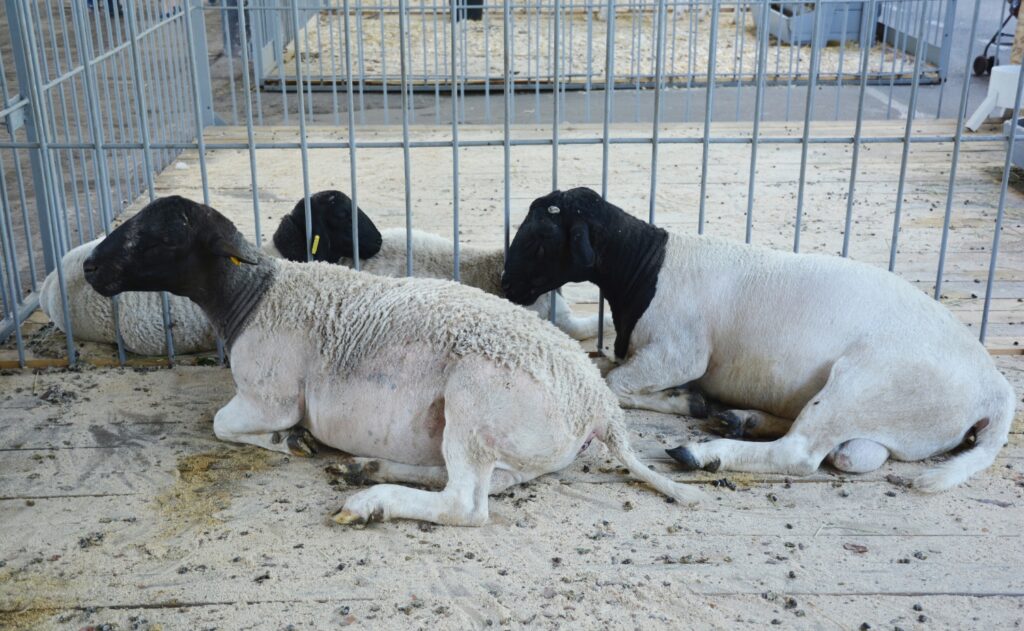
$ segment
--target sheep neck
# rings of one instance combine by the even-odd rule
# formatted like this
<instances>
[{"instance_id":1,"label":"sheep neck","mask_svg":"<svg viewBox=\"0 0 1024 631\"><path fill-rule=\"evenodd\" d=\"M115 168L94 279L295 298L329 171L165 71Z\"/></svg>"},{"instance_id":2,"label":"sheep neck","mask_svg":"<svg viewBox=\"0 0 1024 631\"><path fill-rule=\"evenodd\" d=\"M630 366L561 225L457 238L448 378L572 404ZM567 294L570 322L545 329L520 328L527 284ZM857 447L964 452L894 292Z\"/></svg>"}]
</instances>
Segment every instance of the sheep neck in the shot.
<instances>
[{"instance_id":1,"label":"sheep neck","mask_svg":"<svg viewBox=\"0 0 1024 631\"><path fill-rule=\"evenodd\" d=\"M629 216L625 216L614 224L591 222L592 245L597 253L597 260L590 280L601 288L611 308L616 334L614 349L616 357L625 359L629 346L629 341L636 324L646 311L656 292L658 276L664 261L668 232Z\"/></svg>"},{"instance_id":2,"label":"sheep neck","mask_svg":"<svg viewBox=\"0 0 1024 631\"><path fill-rule=\"evenodd\" d=\"M276 274L278 263L273 259L262 254L256 254L258 265L236 265L226 260L215 269L197 295L189 297L201 307L225 343L229 351L244 328L248 320L270 287Z\"/></svg>"}]
</instances>

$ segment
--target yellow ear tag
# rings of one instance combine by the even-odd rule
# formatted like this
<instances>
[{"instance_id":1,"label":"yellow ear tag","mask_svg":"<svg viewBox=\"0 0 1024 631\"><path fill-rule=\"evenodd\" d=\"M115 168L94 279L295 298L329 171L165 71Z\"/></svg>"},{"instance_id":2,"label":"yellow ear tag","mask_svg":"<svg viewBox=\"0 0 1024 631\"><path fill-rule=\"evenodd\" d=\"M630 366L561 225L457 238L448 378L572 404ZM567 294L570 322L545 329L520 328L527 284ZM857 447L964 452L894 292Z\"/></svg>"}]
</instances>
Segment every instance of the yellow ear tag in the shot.
<instances>
[{"instance_id":1,"label":"yellow ear tag","mask_svg":"<svg viewBox=\"0 0 1024 631\"><path fill-rule=\"evenodd\" d=\"M241 262L237 257L232 256L231 255L230 260L234 265L238 266L242 263Z\"/></svg>"},{"instance_id":2,"label":"yellow ear tag","mask_svg":"<svg viewBox=\"0 0 1024 631\"><path fill-rule=\"evenodd\" d=\"M311 249L311 254L315 255L317 251L320 238L319 235L314 235L314 236Z\"/></svg>"}]
</instances>

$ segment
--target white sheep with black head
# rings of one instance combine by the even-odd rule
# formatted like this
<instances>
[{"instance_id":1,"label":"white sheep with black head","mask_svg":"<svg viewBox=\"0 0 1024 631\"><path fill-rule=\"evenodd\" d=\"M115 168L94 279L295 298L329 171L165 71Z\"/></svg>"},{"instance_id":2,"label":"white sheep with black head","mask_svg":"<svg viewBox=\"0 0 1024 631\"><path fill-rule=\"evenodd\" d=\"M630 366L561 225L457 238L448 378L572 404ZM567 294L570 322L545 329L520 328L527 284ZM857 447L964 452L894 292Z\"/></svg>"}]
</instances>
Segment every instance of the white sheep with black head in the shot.
<instances>
[{"instance_id":1,"label":"white sheep with black head","mask_svg":"<svg viewBox=\"0 0 1024 631\"><path fill-rule=\"evenodd\" d=\"M160 198L128 220L97 246L83 266L87 281L105 297L128 291L168 291L197 302L227 344L237 393L214 417L214 430L219 438L297 455L310 455L313 439L361 458L351 464L378 480L441 485L443 491L427 491L383 483L351 495L334 518L341 524L403 517L457 525L480 525L488 519L488 494L566 466L595 438L603 442L633 475L678 500L692 502L701 494L648 469L631 450L617 401L579 346L556 328L504 300L460 284L432 279L382 277L322 263L299 264L266 256L247 242L227 218L205 206Z\"/></svg>"},{"instance_id":2,"label":"white sheep with black head","mask_svg":"<svg viewBox=\"0 0 1024 631\"><path fill-rule=\"evenodd\" d=\"M764 443L727 439L683 445L668 451L685 469L722 469L802 475L814 472L827 457L838 469L859 473L877 468L889 458L914 461L949 452L974 435L975 446L925 471L912 484L925 492L952 488L992 464L1007 437L1015 412L1016 395L980 342L943 306L892 273L847 259L822 255L781 252L720 239L671 233L636 219L588 189L580 188L536 199L511 245L503 279L506 297L523 305L566 282L591 281L603 289L616 320L615 354L622 363L607 373L607 382L624 406L690 415L705 408L697 395L682 393L675 386L688 383L732 408L717 416L732 438L774 439Z\"/></svg>"}]
</instances>

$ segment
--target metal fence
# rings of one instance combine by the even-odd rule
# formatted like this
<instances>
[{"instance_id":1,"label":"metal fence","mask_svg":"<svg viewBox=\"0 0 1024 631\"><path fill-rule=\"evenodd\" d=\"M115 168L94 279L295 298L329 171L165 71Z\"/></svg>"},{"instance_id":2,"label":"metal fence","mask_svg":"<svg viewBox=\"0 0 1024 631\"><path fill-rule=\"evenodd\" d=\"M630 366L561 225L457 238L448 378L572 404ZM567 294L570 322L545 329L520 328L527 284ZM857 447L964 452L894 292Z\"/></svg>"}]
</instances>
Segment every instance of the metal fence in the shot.
<instances>
[{"instance_id":1,"label":"metal fence","mask_svg":"<svg viewBox=\"0 0 1024 631\"><path fill-rule=\"evenodd\" d=\"M391 151L403 164L406 227L412 226L410 162L418 149L451 148L453 257L459 258L461 156L470 149L501 148L503 155L502 228L506 247L518 209L512 207L511 155L521 147L551 147L551 188L575 184L559 180L559 150L588 145L602 149L601 193L607 195L611 147L642 144L650 147L649 220L658 220L659 148L683 143L702 155L697 229L704 233L712 147L739 144L750 147L746 202L746 241L752 241L759 154L766 146L800 146L800 161L792 228L792 250L800 251L809 153L817 145L849 146L850 164L841 171L846 218L841 254L848 254L861 150L877 143L903 145L893 211L889 270L896 264L910 146L943 142L951 152L934 292L941 294L958 163L964 142L1007 142L980 332L985 337L1008 188L1015 126L1005 135L963 134L971 84L964 78L953 98L943 99L945 84L927 85L946 76L950 61L954 4L951 0L825 0L809 3L642 0L596 3L568 0L480 5L396 2L372 5L344 0L339 4L220 0L93 0L4 0L2 92L6 137L0 137L0 245L2 249L0 341L13 335L20 360L26 356L19 326L35 307L37 282L52 270L64 281L59 259L70 248L108 231L114 218L136 199L156 196L154 179L183 149L197 152L203 202L211 203L207 156L216 151L247 151L256 239L261 240L258 151L300 150L302 176L293 196L311 195L309 153L327 148L348 152L350 197L359 204L359 156L368 151ZM951 134L913 133L924 89L939 115L959 120ZM809 19L806 47L763 36L785 12ZM983 0L975 0L960 17L970 22L965 71L968 76ZM866 134L864 122L872 117L897 118L904 122L902 133ZM774 118L795 121L799 135L765 135L760 123ZM853 134L811 133L820 120L853 120ZM872 114L864 100L873 85L888 86L888 106ZM540 138L516 137L515 123L540 122L550 131ZM307 129L315 123L340 127L343 139L313 139ZM390 137L360 140L365 123L390 123ZM434 125L445 137L413 140L410 130L416 123ZM667 122L698 122L698 135L665 134ZM217 125L236 125L244 141L207 137ZM593 122L598 134L562 134L568 123ZM713 123L725 120L746 122L743 132L715 133ZM472 123L491 123L484 137L462 138L459 133ZM173 316L163 303L169 358L173 362ZM66 325L68 363L75 362L74 327ZM285 126L285 136L268 139L258 133L267 126ZM617 126L623 120L645 121L647 132ZM910 100L902 112L892 102L898 90ZM856 36L837 46L831 32L843 41L857 23ZM481 21L463 19L479 9ZM585 52L580 58L573 51L580 41Z\"/></svg>"}]
</instances>

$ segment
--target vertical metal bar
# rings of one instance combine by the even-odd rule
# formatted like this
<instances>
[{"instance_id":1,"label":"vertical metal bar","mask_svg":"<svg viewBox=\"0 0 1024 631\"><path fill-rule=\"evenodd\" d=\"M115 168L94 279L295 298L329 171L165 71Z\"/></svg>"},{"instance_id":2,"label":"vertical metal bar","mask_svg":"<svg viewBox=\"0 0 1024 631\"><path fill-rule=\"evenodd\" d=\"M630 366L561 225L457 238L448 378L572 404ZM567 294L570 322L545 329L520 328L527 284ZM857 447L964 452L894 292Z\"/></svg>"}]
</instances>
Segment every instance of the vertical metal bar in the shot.
<instances>
[{"instance_id":1,"label":"vertical metal bar","mask_svg":"<svg viewBox=\"0 0 1024 631\"><path fill-rule=\"evenodd\" d=\"M559 115L560 111L559 102L560 72L560 0L553 0L553 14L554 28L552 50L551 54L553 81L553 100L552 105L553 109L552 126L552 190L558 190L558 165L559 143Z\"/></svg>"},{"instance_id":2,"label":"vertical metal bar","mask_svg":"<svg viewBox=\"0 0 1024 631\"><path fill-rule=\"evenodd\" d=\"M921 66L924 55L921 50L924 36L926 12L922 9L918 32L919 54L915 55L913 70L914 74L906 119L896 201L893 224L889 262L888 267L889 271L894 271L896 258L906 176L907 172L913 127L919 91ZM970 80L965 77L965 82Z\"/></svg>"},{"instance_id":3,"label":"vertical metal bar","mask_svg":"<svg viewBox=\"0 0 1024 631\"><path fill-rule=\"evenodd\" d=\"M364 43L363 34L363 15L362 0L356 0L356 37L357 51L359 66L359 102L360 124L366 125L365 84L366 81Z\"/></svg>"},{"instance_id":4,"label":"vertical metal bar","mask_svg":"<svg viewBox=\"0 0 1024 631\"><path fill-rule=\"evenodd\" d=\"M262 245L257 165L256 160L253 115L251 97L251 87L249 75L249 59L247 42L246 13L244 3L240 1L236 6L238 14L238 23L241 53L242 82L245 99L245 115L252 193L255 238L257 247Z\"/></svg>"},{"instance_id":5,"label":"vertical metal bar","mask_svg":"<svg viewBox=\"0 0 1024 631\"><path fill-rule=\"evenodd\" d=\"M389 112L389 91L387 65L386 41L384 29L385 14L382 6L380 13L379 25L380 27L381 49L382 90L382 95L384 115L384 125L390 125ZM401 40L401 32L400 37L399 46L401 47L405 45Z\"/></svg>"},{"instance_id":6,"label":"vertical metal bar","mask_svg":"<svg viewBox=\"0 0 1024 631\"><path fill-rule=\"evenodd\" d=\"M707 190L707 175L709 159L710 138L713 104L713 97L715 82L716 48L718 29L720 0L712 0L712 20L710 32L709 58L708 62L702 152L702 163L700 189L698 228L698 234L704 234L706 198Z\"/></svg>"},{"instance_id":7,"label":"vertical metal bar","mask_svg":"<svg viewBox=\"0 0 1024 631\"><path fill-rule=\"evenodd\" d=\"M51 149L52 168L56 177L50 182L55 192L55 200L58 200L57 210L59 221L55 226L62 243L61 251L65 251L71 247L66 205L67 197L61 149ZM48 57L46 53L45 38L43 31L43 20L38 3L34 3L28 6L29 13L39 27L39 39L37 40L42 80L47 81L51 77ZM55 101L49 89L44 89L41 93L43 97L47 99L47 109L50 115L49 119L41 123L49 128L53 141L59 142L60 138L57 129L57 109ZM57 86L60 99L65 102L62 82ZM50 34L54 42L54 52L56 58L56 42L51 20ZM80 215L76 206L76 214L79 218L78 224L80 228ZM58 65L56 75L60 74ZM66 115L66 102L64 109Z\"/></svg>"},{"instance_id":8,"label":"vertical metal bar","mask_svg":"<svg viewBox=\"0 0 1024 631\"><path fill-rule=\"evenodd\" d=\"M102 83L106 98L106 120L111 129L110 139L114 142L127 140L124 131L124 111L128 107L122 107L122 89L126 95L129 87L122 81L113 81L107 66L113 67L114 75L127 76L124 64L124 52L121 51L108 61L104 61L100 68L103 72ZM134 191L129 190L126 194L122 187L122 179L125 187L131 186L127 178L139 175L135 158L135 152L128 150L120 152L116 151L110 153L114 163L114 188L118 197L118 208L115 216L121 213L129 199L135 197ZM107 43L112 50L116 45L114 31L111 27L111 19L108 12L101 10L96 12L105 19L97 19L96 33L101 41L100 46ZM117 110L118 126L114 126L114 114ZM114 93L112 98L111 91L112 82L114 86ZM121 133L119 138L118 133L119 128ZM106 38L102 37L105 32Z\"/></svg>"},{"instance_id":9,"label":"vertical metal bar","mask_svg":"<svg viewBox=\"0 0 1024 631\"><path fill-rule=\"evenodd\" d=\"M765 86L765 79L768 51L768 38L767 31L771 0L763 0L758 29L758 50L757 57L755 99L751 145L751 154L748 181L745 238L745 242L750 244L752 240L757 158L759 144L760 126L763 110Z\"/></svg>"},{"instance_id":10,"label":"vertical metal bar","mask_svg":"<svg viewBox=\"0 0 1024 631\"><path fill-rule=\"evenodd\" d=\"M513 88L512 75L514 62L511 48L512 34L511 11L510 1L502 3L503 9L503 62L504 80L503 145L503 171L504 233L503 246L505 259L507 258L510 241L511 209L511 145L510 132Z\"/></svg>"},{"instance_id":11,"label":"vertical metal bar","mask_svg":"<svg viewBox=\"0 0 1024 631\"><path fill-rule=\"evenodd\" d=\"M145 97L140 54L138 46L137 28L133 2L127 2L127 22L132 70L139 121L145 167L145 179L150 201L156 199L153 177L153 169L152 150L150 145L151 135L148 116L147 101ZM174 347L169 300L167 292L161 292L162 307L167 349L168 363L174 365ZM191 24L189 13L191 9L190 0L186 0L186 24Z\"/></svg>"},{"instance_id":12,"label":"vertical metal bar","mask_svg":"<svg viewBox=\"0 0 1024 631\"><path fill-rule=\"evenodd\" d=\"M40 172L35 193L43 230L49 230L58 223L52 168L46 121L49 117L43 92L43 78L40 74L39 62L34 55L40 49L36 44L30 22L30 17L25 15L20 3L10 2L8 6L8 16L14 16L15 22L11 26L12 39L22 40L24 47L18 70L20 91L28 90L32 118L26 116L26 131L33 120L38 127L28 141L38 143L36 163ZM50 258L48 269L56 270L60 290L66 337L66 348L69 366L74 366L77 360L68 305L67 288L58 241L43 231L45 247ZM17 305L12 305L13 310L17 310Z\"/></svg>"},{"instance_id":13,"label":"vertical metal bar","mask_svg":"<svg viewBox=\"0 0 1024 631\"><path fill-rule=\"evenodd\" d=\"M975 0L974 10L970 30L969 42L965 56L964 80L962 83L955 135L954 147L951 159L949 180L946 197L946 201L934 295L934 299L941 299L941 294L952 212L957 171L963 137L963 131L965 123L970 83L966 78L970 76L972 70L973 60L972 56L980 11L981 0Z\"/></svg>"},{"instance_id":14,"label":"vertical metal bar","mask_svg":"<svg viewBox=\"0 0 1024 631\"><path fill-rule=\"evenodd\" d=\"M1022 103L1022 89L1024 89L1024 71L1020 71L1016 85L1012 121L1008 138L1001 182L1001 186L987 278L979 340L985 342L989 320L993 286L1000 244L1001 234L1009 185L1009 178L1011 170L1014 145L1017 138L1019 125L1018 121Z\"/></svg>"},{"instance_id":15,"label":"vertical metal bar","mask_svg":"<svg viewBox=\"0 0 1024 631\"><path fill-rule=\"evenodd\" d=\"M349 157L350 175L350 194L353 208L351 225L353 248L353 263L356 270L362 269L359 254L358 211L357 163L354 109L354 97L351 79L347 86L348 126ZM349 15L349 0L343 0L344 9L345 51L346 74L350 79L352 75L350 26ZM309 219L309 203L307 198L307 234L310 229L311 223ZM305 183L308 192L308 171L304 171Z\"/></svg>"},{"instance_id":16,"label":"vertical metal bar","mask_svg":"<svg viewBox=\"0 0 1024 631\"><path fill-rule=\"evenodd\" d=\"M453 0L450 12L450 65L450 77L452 89L451 99L451 125L452 129L453 173L453 279L458 283L461 279L460 268L459 202L459 139L458 100L456 90L458 85L457 24L457 12L454 0Z\"/></svg>"},{"instance_id":17,"label":"vertical metal bar","mask_svg":"<svg viewBox=\"0 0 1024 631\"><path fill-rule=\"evenodd\" d=\"M607 200L610 147L610 125L615 85L614 63L615 57L615 18L616 0L607 0L606 59L604 105L602 135L602 162L601 193L602 199ZM597 351L603 354L604 344L604 304L603 291L599 291L598 328Z\"/></svg>"},{"instance_id":18,"label":"vertical metal bar","mask_svg":"<svg viewBox=\"0 0 1024 631\"><path fill-rule=\"evenodd\" d=\"M93 64L94 54L91 40L86 29L86 20L81 0L74 0L71 9L75 23L79 56L83 71L90 125L90 134L93 141L94 155L101 221L105 235L110 233L113 216L110 197L108 167L106 158L102 120L99 111L98 94L95 85L96 81L95 68ZM119 306L117 299L112 299L112 316L114 321L115 335L119 364L123 366L126 360L123 339L120 329Z\"/></svg>"},{"instance_id":19,"label":"vertical metal bar","mask_svg":"<svg viewBox=\"0 0 1024 631\"><path fill-rule=\"evenodd\" d=\"M814 13L814 22L812 32L812 49L808 69L808 87L805 107L801 151L801 161L795 223L793 252L799 252L800 240L808 158L810 128L813 112L815 95L820 58L820 39L824 12L822 5L818 4L817 9Z\"/></svg>"},{"instance_id":20,"label":"vertical metal bar","mask_svg":"<svg viewBox=\"0 0 1024 631\"><path fill-rule=\"evenodd\" d=\"M293 0L291 4L291 12L293 27L293 40L295 44L295 65L297 85L296 95L298 100L297 112L299 117L300 135L300 151L303 185L303 195L305 218L306 262L312 261L311 245L312 241L312 227L308 155L308 144L306 118L305 93L302 87L302 69L301 56L299 52L299 17L297 1ZM348 35L348 0L344 0L346 40L346 54L349 46ZM347 83L351 93L351 73L349 68ZM349 109L351 118L352 104L350 100Z\"/></svg>"},{"instance_id":21,"label":"vertical metal bar","mask_svg":"<svg viewBox=\"0 0 1024 631\"><path fill-rule=\"evenodd\" d=\"M401 88L403 163L403 177L405 198L406 241L406 276L412 276L414 272L413 262L412 215L411 186L410 138L409 131L410 89L408 82L409 73L406 48L406 36L408 32L407 0L398 0L399 9L400 82Z\"/></svg>"},{"instance_id":22,"label":"vertical metal bar","mask_svg":"<svg viewBox=\"0 0 1024 631\"><path fill-rule=\"evenodd\" d=\"M221 22L224 40L225 55L227 58L232 117L232 125L238 125L238 112L235 82L234 63L234 45L232 40L228 23L228 15L229 9L225 0L220 0L221 10ZM244 4L244 0L234 0L240 4ZM244 34L240 32L240 37L244 37Z\"/></svg>"},{"instance_id":23,"label":"vertical metal bar","mask_svg":"<svg viewBox=\"0 0 1024 631\"><path fill-rule=\"evenodd\" d=\"M491 96L490 89L491 85L490 58L490 52L489 23L490 13L486 7L481 8L483 21L484 43L484 93L485 123L491 124Z\"/></svg>"},{"instance_id":24,"label":"vertical metal bar","mask_svg":"<svg viewBox=\"0 0 1024 631\"><path fill-rule=\"evenodd\" d=\"M334 126L340 126L340 120L337 85L338 80L336 59L332 51L331 58L331 89L333 109L334 121ZM336 19L336 8L332 7L328 9L330 17L329 22L329 36L332 46L335 41L334 30Z\"/></svg>"},{"instance_id":25,"label":"vertical metal bar","mask_svg":"<svg viewBox=\"0 0 1024 631\"><path fill-rule=\"evenodd\" d=\"M24 185L24 176L17 148L11 150L12 154L16 178L18 182L18 188L26 247L26 253L29 267L30 283L32 291L37 291L35 256L28 211L27 197ZM0 71L0 96L5 104L10 102L10 95L6 77L4 72ZM5 68L2 53L0 53L0 69ZM9 132L12 141L15 136Z\"/></svg>"},{"instance_id":26,"label":"vertical metal bar","mask_svg":"<svg viewBox=\"0 0 1024 631\"><path fill-rule=\"evenodd\" d=\"M48 157L48 152L42 152L42 146L46 132L45 119L40 117L44 103L30 100L30 106L25 113L24 125L26 138L29 143L39 143L40 147L28 151L40 233L43 249L44 269L48 273L54 270L56 263L54 252L53 234L54 228L51 224L50 210L52 202L46 177L48 173L48 165L44 164L44 155ZM5 0L7 14L10 25L11 47L20 93L32 93L34 60L33 53L37 50L33 43L33 34L27 26L23 26L20 18L22 4L17 0ZM23 196L23 202L28 200Z\"/></svg>"},{"instance_id":27,"label":"vertical metal bar","mask_svg":"<svg viewBox=\"0 0 1024 631\"><path fill-rule=\"evenodd\" d=\"M845 57L846 43L849 15L852 5L848 4L836 6L836 10L844 12L841 23L839 54L838 64L836 73L835 102L835 120L839 120L841 108L841 101L840 96L842 92L843 84L843 72ZM864 6L860 6L863 13Z\"/></svg>"},{"instance_id":28,"label":"vertical metal bar","mask_svg":"<svg viewBox=\"0 0 1024 631\"><path fill-rule=\"evenodd\" d=\"M554 84L553 89L552 140L552 190L558 190L558 159L559 137L559 116L560 112L559 101L560 73L560 50L561 36L560 19L561 15L560 0L553 0L553 38L551 53L552 72ZM552 290L549 295L549 319L553 324L556 320L556 302L557 290Z\"/></svg>"},{"instance_id":29,"label":"vertical metal bar","mask_svg":"<svg viewBox=\"0 0 1024 631\"><path fill-rule=\"evenodd\" d=\"M871 16L875 15L876 0L870 0L868 15L862 15L860 73L860 79L858 93L857 113L853 143L852 156L843 238L842 257L848 257L851 240L852 221L863 127L864 105L868 75L868 65L870 61L870 48L868 44L870 36L864 35L875 21Z\"/></svg>"},{"instance_id":30,"label":"vertical metal bar","mask_svg":"<svg viewBox=\"0 0 1024 631\"><path fill-rule=\"evenodd\" d=\"M70 80L72 110L78 131L78 140L82 142L80 113L74 79L60 81L59 88L64 127L64 136L68 143L72 142L66 94L64 83ZM86 180L79 181L74 150L68 149L66 154L71 175L72 200L74 205L79 246L85 241L85 232L81 217L82 206L79 200L80 195L79 184ZM58 77L63 74L60 51L56 38L54 13L51 0L46 0L47 16L51 26L51 42L54 52L54 63ZM70 47L67 34L68 27L61 28L64 52L68 71L72 70L72 63L70 59ZM87 182L85 198L87 206L87 221L85 225L89 226L91 222L91 205L89 201ZM66 23L63 5L61 2L60 9L61 25ZM85 172L84 152L80 150L81 165L84 177Z\"/></svg>"},{"instance_id":31,"label":"vertical metal bar","mask_svg":"<svg viewBox=\"0 0 1024 631\"><path fill-rule=\"evenodd\" d=\"M735 119L738 123L741 115L743 80L742 72L743 68L744 45L746 40L745 36L741 34L746 21L746 5L737 3L734 7L735 25L734 49L739 49L734 59L733 78L736 88L736 96ZM738 39L738 47L735 43Z\"/></svg>"},{"instance_id":32,"label":"vertical metal bar","mask_svg":"<svg viewBox=\"0 0 1024 631\"><path fill-rule=\"evenodd\" d=\"M0 161L0 182L3 186L0 213L0 242L4 256L4 266L8 280L5 284L0 277L0 291L6 287L7 292L2 292L6 308L12 320L19 365L22 369L25 365L25 350L21 332L21 322L18 296L15 289L18 282L18 273L16 257L14 253L14 244L10 219L11 212L6 191L6 182L3 176L2 161Z\"/></svg>"},{"instance_id":33,"label":"vertical metal bar","mask_svg":"<svg viewBox=\"0 0 1024 631\"><path fill-rule=\"evenodd\" d=\"M666 8L667 0L658 0L657 9L656 47L655 54L655 90L651 145L651 172L649 196L649 223L655 224L658 161L658 154L660 135L661 105L663 89L663 75L667 12Z\"/></svg>"}]
</instances>

